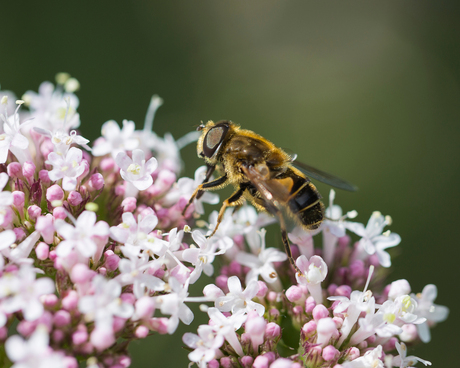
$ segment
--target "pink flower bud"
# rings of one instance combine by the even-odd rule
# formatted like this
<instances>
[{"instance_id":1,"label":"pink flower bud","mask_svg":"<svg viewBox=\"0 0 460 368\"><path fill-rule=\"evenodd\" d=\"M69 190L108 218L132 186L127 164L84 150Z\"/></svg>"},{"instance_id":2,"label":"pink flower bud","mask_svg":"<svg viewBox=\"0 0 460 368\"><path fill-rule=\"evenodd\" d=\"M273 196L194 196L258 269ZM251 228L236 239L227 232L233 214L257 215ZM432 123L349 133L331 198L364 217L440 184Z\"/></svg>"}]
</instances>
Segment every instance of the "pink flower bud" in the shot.
<instances>
[{"instance_id":1,"label":"pink flower bud","mask_svg":"<svg viewBox=\"0 0 460 368\"><path fill-rule=\"evenodd\" d=\"M23 320L19 322L17 326L17 330L22 336L27 337L28 337L34 332L37 325L37 322L35 321L31 321Z\"/></svg>"},{"instance_id":2,"label":"pink flower bud","mask_svg":"<svg viewBox=\"0 0 460 368\"><path fill-rule=\"evenodd\" d=\"M264 356L268 359L269 363L269 364L273 362L275 359L276 358L275 353L270 351L270 352L265 353L263 356Z\"/></svg>"},{"instance_id":3,"label":"pink flower bud","mask_svg":"<svg viewBox=\"0 0 460 368\"><path fill-rule=\"evenodd\" d=\"M295 306L293 309L293 313L296 315L301 315L303 312L303 307L301 306Z\"/></svg>"},{"instance_id":4,"label":"pink flower bud","mask_svg":"<svg viewBox=\"0 0 460 368\"><path fill-rule=\"evenodd\" d=\"M39 216L40 216L42 211L41 208L36 205L32 205L28 207L28 213L30 220L35 221L36 221Z\"/></svg>"},{"instance_id":5,"label":"pink flower bud","mask_svg":"<svg viewBox=\"0 0 460 368\"><path fill-rule=\"evenodd\" d=\"M338 296L344 296L348 298L350 297L352 289L351 288L349 285L342 285L336 288L335 295Z\"/></svg>"},{"instance_id":6,"label":"pink flower bud","mask_svg":"<svg viewBox=\"0 0 460 368\"><path fill-rule=\"evenodd\" d=\"M113 319L113 323L112 328L113 326L113 332L115 333L119 332L125 328L125 326L127 319L116 316Z\"/></svg>"},{"instance_id":7,"label":"pink flower bud","mask_svg":"<svg viewBox=\"0 0 460 368\"><path fill-rule=\"evenodd\" d=\"M125 196L124 195L126 190L124 186L122 185L117 185L115 188L115 195L119 197Z\"/></svg>"},{"instance_id":8,"label":"pink flower bud","mask_svg":"<svg viewBox=\"0 0 460 368\"><path fill-rule=\"evenodd\" d=\"M209 362L208 361L207 368L219 368L220 365L218 361L219 360L213 359Z\"/></svg>"},{"instance_id":9,"label":"pink flower bud","mask_svg":"<svg viewBox=\"0 0 460 368\"><path fill-rule=\"evenodd\" d=\"M120 299L124 302L132 305L136 302L136 298L133 293L129 293L125 292L127 293L123 293L120 295Z\"/></svg>"},{"instance_id":10,"label":"pink flower bud","mask_svg":"<svg viewBox=\"0 0 460 368\"><path fill-rule=\"evenodd\" d=\"M53 185L47 189L46 193L46 197L49 202L56 200L62 201L64 198L64 192L62 188L59 185L55 184Z\"/></svg>"},{"instance_id":11,"label":"pink flower bud","mask_svg":"<svg viewBox=\"0 0 460 368\"><path fill-rule=\"evenodd\" d=\"M49 177L49 172L46 170L40 170L39 173L39 178L41 182L45 185L49 185L51 182L50 178Z\"/></svg>"},{"instance_id":12,"label":"pink flower bud","mask_svg":"<svg viewBox=\"0 0 460 368\"><path fill-rule=\"evenodd\" d=\"M52 143L50 139L45 139L40 145L40 152L41 152L43 157L47 159L49 154L49 153L53 152L54 148L54 144Z\"/></svg>"},{"instance_id":13,"label":"pink flower bud","mask_svg":"<svg viewBox=\"0 0 460 368\"><path fill-rule=\"evenodd\" d=\"M220 275L216 277L216 286L220 288L224 293L228 292L228 276L222 275Z\"/></svg>"},{"instance_id":14,"label":"pink flower bud","mask_svg":"<svg viewBox=\"0 0 460 368\"><path fill-rule=\"evenodd\" d=\"M337 289L337 285L335 284L330 284L327 289L327 293L330 295L335 295L336 289Z\"/></svg>"},{"instance_id":15,"label":"pink flower bud","mask_svg":"<svg viewBox=\"0 0 460 368\"><path fill-rule=\"evenodd\" d=\"M109 347L115 342L115 338L113 333L114 332L109 329L103 328L95 328L91 334L90 339L90 341L95 348L99 351L103 351Z\"/></svg>"},{"instance_id":16,"label":"pink flower bud","mask_svg":"<svg viewBox=\"0 0 460 368\"><path fill-rule=\"evenodd\" d=\"M52 261L54 261L57 257L56 251L55 250L51 250L49 253L49 259Z\"/></svg>"},{"instance_id":17,"label":"pink flower bud","mask_svg":"<svg viewBox=\"0 0 460 368\"><path fill-rule=\"evenodd\" d=\"M58 328L67 326L71 321L71 317L69 312L65 310L59 310L54 314L53 321L55 326L58 327Z\"/></svg>"},{"instance_id":18,"label":"pink flower bud","mask_svg":"<svg viewBox=\"0 0 460 368\"><path fill-rule=\"evenodd\" d=\"M127 197L122 201L121 205L123 209L123 212L133 212L136 208L137 203L137 199L133 197Z\"/></svg>"},{"instance_id":19,"label":"pink flower bud","mask_svg":"<svg viewBox=\"0 0 460 368\"><path fill-rule=\"evenodd\" d=\"M392 351L392 350L396 349L396 345L395 345L398 340L396 337L391 337L383 346L384 351ZM409 325L413 327L415 331L413 332L416 332L416 329L415 325ZM419 336L417 334L414 338L414 339ZM404 328L403 329L404 331ZM403 333L404 335L404 332Z\"/></svg>"},{"instance_id":20,"label":"pink flower bud","mask_svg":"<svg viewBox=\"0 0 460 368\"><path fill-rule=\"evenodd\" d=\"M268 368L269 366L269 361L267 357L265 356L257 356L253 364L253 368Z\"/></svg>"},{"instance_id":21,"label":"pink flower bud","mask_svg":"<svg viewBox=\"0 0 460 368\"><path fill-rule=\"evenodd\" d=\"M87 160L86 159L82 159L81 163L84 167L85 168L82 174L78 177L80 180L86 176L89 172L90 168L90 166Z\"/></svg>"},{"instance_id":22,"label":"pink flower bud","mask_svg":"<svg viewBox=\"0 0 460 368\"><path fill-rule=\"evenodd\" d=\"M325 306L321 304L319 304L315 306L312 313L314 319L317 321L323 318L328 317L329 317L329 312Z\"/></svg>"},{"instance_id":23,"label":"pink flower bud","mask_svg":"<svg viewBox=\"0 0 460 368\"><path fill-rule=\"evenodd\" d=\"M137 317L141 319L150 318L151 318L154 312L155 308L155 303L153 299L149 297L145 296L143 296L135 302L135 312Z\"/></svg>"},{"instance_id":24,"label":"pink flower bud","mask_svg":"<svg viewBox=\"0 0 460 368\"><path fill-rule=\"evenodd\" d=\"M366 272L366 269L363 261L361 260L355 260L349 265L350 276L354 279L358 279L363 278Z\"/></svg>"},{"instance_id":25,"label":"pink flower bud","mask_svg":"<svg viewBox=\"0 0 460 368\"><path fill-rule=\"evenodd\" d=\"M99 165L99 166L102 171L109 172L113 171L115 167L115 163L114 159L110 157L111 158L106 158L102 159Z\"/></svg>"},{"instance_id":26,"label":"pink flower bud","mask_svg":"<svg viewBox=\"0 0 460 368\"><path fill-rule=\"evenodd\" d=\"M14 191L12 193L13 198L13 202L14 206L19 209L19 208L23 209L25 200L25 196L24 192Z\"/></svg>"},{"instance_id":27,"label":"pink flower bud","mask_svg":"<svg viewBox=\"0 0 460 368\"><path fill-rule=\"evenodd\" d=\"M124 368L128 368L131 364L131 358L128 356L121 356L119 359L119 364Z\"/></svg>"},{"instance_id":28,"label":"pink flower bud","mask_svg":"<svg viewBox=\"0 0 460 368\"><path fill-rule=\"evenodd\" d=\"M63 363L65 368L78 368L78 363L75 357L65 356L63 359Z\"/></svg>"},{"instance_id":29,"label":"pink flower bud","mask_svg":"<svg viewBox=\"0 0 460 368\"><path fill-rule=\"evenodd\" d=\"M0 328L0 341L4 341L8 336L8 329L4 326Z\"/></svg>"},{"instance_id":30,"label":"pink flower bud","mask_svg":"<svg viewBox=\"0 0 460 368\"><path fill-rule=\"evenodd\" d=\"M52 333L52 338L53 342L58 343L59 343L64 339L65 335L63 331L61 330L55 329Z\"/></svg>"},{"instance_id":31,"label":"pink flower bud","mask_svg":"<svg viewBox=\"0 0 460 368\"><path fill-rule=\"evenodd\" d=\"M230 358L231 357L222 357L220 360L220 366L224 368L232 368L232 362Z\"/></svg>"},{"instance_id":32,"label":"pink flower bud","mask_svg":"<svg viewBox=\"0 0 460 368\"><path fill-rule=\"evenodd\" d=\"M114 252L110 250L108 250L104 253L105 257L105 262L104 264L106 268L110 271L113 271L117 269L119 264L120 258L118 255L114 254Z\"/></svg>"},{"instance_id":33,"label":"pink flower bud","mask_svg":"<svg viewBox=\"0 0 460 368\"><path fill-rule=\"evenodd\" d=\"M317 324L314 320L310 320L310 321L304 324L302 328L302 332L307 336L305 337L309 337L314 333L316 333Z\"/></svg>"},{"instance_id":34,"label":"pink flower bud","mask_svg":"<svg viewBox=\"0 0 460 368\"><path fill-rule=\"evenodd\" d=\"M168 323L169 320L167 318L161 317L163 318L151 318L149 321L149 325L151 330L155 331L161 334L165 334L167 333Z\"/></svg>"},{"instance_id":35,"label":"pink flower bud","mask_svg":"<svg viewBox=\"0 0 460 368\"><path fill-rule=\"evenodd\" d=\"M256 312L251 312L248 314L248 318L245 324L245 331L251 338L253 349L256 352L259 346L259 345L263 343L264 339L265 328L267 324L266 320L262 317L259 317Z\"/></svg>"},{"instance_id":36,"label":"pink flower bud","mask_svg":"<svg viewBox=\"0 0 460 368\"><path fill-rule=\"evenodd\" d=\"M53 321L53 316L50 312L46 311L35 321L37 325L43 324L48 330L49 333L52 329Z\"/></svg>"},{"instance_id":37,"label":"pink flower bud","mask_svg":"<svg viewBox=\"0 0 460 368\"><path fill-rule=\"evenodd\" d=\"M238 262L234 261L232 261L229 266L228 273L231 275L240 275L242 271L242 267Z\"/></svg>"},{"instance_id":38,"label":"pink flower bud","mask_svg":"<svg viewBox=\"0 0 460 368\"><path fill-rule=\"evenodd\" d=\"M53 209L53 215L55 219L60 219L64 220L67 216L67 214L64 208L62 207L57 207Z\"/></svg>"},{"instance_id":39,"label":"pink flower bud","mask_svg":"<svg viewBox=\"0 0 460 368\"><path fill-rule=\"evenodd\" d=\"M75 331L72 335L72 341L74 345L80 345L86 342L88 338L88 335L86 327L84 325L80 325L77 327L77 331Z\"/></svg>"},{"instance_id":40,"label":"pink flower bud","mask_svg":"<svg viewBox=\"0 0 460 368\"><path fill-rule=\"evenodd\" d=\"M311 296L309 296L305 302L305 312L308 313L312 313L314 308L315 308L316 304L316 303L313 297Z\"/></svg>"},{"instance_id":41,"label":"pink flower bud","mask_svg":"<svg viewBox=\"0 0 460 368\"><path fill-rule=\"evenodd\" d=\"M43 295L40 299L45 307L48 308L52 308L56 306L59 300L55 294L46 294L48 295Z\"/></svg>"},{"instance_id":42,"label":"pink flower bud","mask_svg":"<svg viewBox=\"0 0 460 368\"><path fill-rule=\"evenodd\" d=\"M275 318L279 316L280 315L280 311L279 310L275 308L271 308L269 311L269 314L270 316Z\"/></svg>"},{"instance_id":43,"label":"pink flower bud","mask_svg":"<svg viewBox=\"0 0 460 368\"><path fill-rule=\"evenodd\" d=\"M81 195L79 192L75 191L71 191L68 196L67 199L68 203L73 206L78 206L82 201L83 200Z\"/></svg>"},{"instance_id":44,"label":"pink flower bud","mask_svg":"<svg viewBox=\"0 0 460 368\"><path fill-rule=\"evenodd\" d=\"M295 302L301 299L303 295L302 292L302 290L297 286L293 285L287 290L285 294L287 299L291 302Z\"/></svg>"},{"instance_id":45,"label":"pink flower bud","mask_svg":"<svg viewBox=\"0 0 460 368\"><path fill-rule=\"evenodd\" d=\"M107 274L107 269L105 267L101 267L98 269L98 273L104 276L108 275Z\"/></svg>"},{"instance_id":46,"label":"pink flower bud","mask_svg":"<svg viewBox=\"0 0 460 368\"><path fill-rule=\"evenodd\" d=\"M264 298L268 291L268 289L267 284L263 281L258 281L259 289L256 295L256 296L260 298Z\"/></svg>"},{"instance_id":47,"label":"pink flower bud","mask_svg":"<svg viewBox=\"0 0 460 368\"><path fill-rule=\"evenodd\" d=\"M25 231L21 228L14 228L13 230L16 236L16 242L18 243L25 239L26 235Z\"/></svg>"},{"instance_id":48,"label":"pink flower bud","mask_svg":"<svg viewBox=\"0 0 460 368\"><path fill-rule=\"evenodd\" d=\"M138 326L135 331L134 334L137 338L143 338L147 337L149 333L149 329L145 326L141 325L142 326Z\"/></svg>"},{"instance_id":49,"label":"pink flower bud","mask_svg":"<svg viewBox=\"0 0 460 368\"><path fill-rule=\"evenodd\" d=\"M250 356L243 356L240 360L240 362L243 367L244 368L252 368L254 360L254 358Z\"/></svg>"},{"instance_id":50,"label":"pink flower bud","mask_svg":"<svg viewBox=\"0 0 460 368\"><path fill-rule=\"evenodd\" d=\"M334 346L330 345L329 345L325 347L322 352L322 356L325 361L330 361L336 359L340 353Z\"/></svg>"},{"instance_id":51,"label":"pink flower bud","mask_svg":"<svg viewBox=\"0 0 460 368\"><path fill-rule=\"evenodd\" d=\"M83 284L89 281L94 277L95 273L94 271L90 270L86 264L85 264L80 263L75 265L72 269L70 273L71 280L76 283L81 284Z\"/></svg>"},{"instance_id":52,"label":"pink flower bud","mask_svg":"<svg viewBox=\"0 0 460 368\"><path fill-rule=\"evenodd\" d=\"M104 180L103 176L99 173L94 173L96 174L91 175L87 185L89 191L100 190L104 185Z\"/></svg>"},{"instance_id":53,"label":"pink flower bud","mask_svg":"<svg viewBox=\"0 0 460 368\"><path fill-rule=\"evenodd\" d=\"M28 181L30 183L31 183L35 173L36 168L34 163L32 162L26 161L28 162L24 162L22 169L23 175Z\"/></svg>"},{"instance_id":54,"label":"pink flower bud","mask_svg":"<svg viewBox=\"0 0 460 368\"><path fill-rule=\"evenodd\" d=\"M347 361L352 361L356 359L360 356L360 352L358 348L354 347L350 347L345 355Z\"/></svg>"},{"instance_id":55,"label":"pink flower bud","mask_svg":"<svg viewBox=\"0 0 460 368\"><path fill-rule=\"evenodd\" d=\"M14 179L21 178L23 177L22 172L22 168L20 163L18 162L12 162L7 166L7 170L8 176Z\"/></svg>"},{"instance_id":56,"label":"pink flower bud","mask_svg":"<svg viewBox=\"0 0 460 368\"><path fill-rule=\"evenodd\" d=\"M265 329L265 337L268 339L275 339L279 337L281 333L281 329L279 325L273 322L269 322L271 323L268 323Z\"/></svg>"}]
</instances>

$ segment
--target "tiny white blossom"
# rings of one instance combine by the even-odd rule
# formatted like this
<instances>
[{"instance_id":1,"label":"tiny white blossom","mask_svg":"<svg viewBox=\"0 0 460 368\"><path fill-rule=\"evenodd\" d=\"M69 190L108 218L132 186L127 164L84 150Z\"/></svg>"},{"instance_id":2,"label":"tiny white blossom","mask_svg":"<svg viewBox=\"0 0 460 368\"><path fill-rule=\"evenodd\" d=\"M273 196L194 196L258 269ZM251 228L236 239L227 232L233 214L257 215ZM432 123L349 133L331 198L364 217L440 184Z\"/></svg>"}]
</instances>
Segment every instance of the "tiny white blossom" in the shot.
<instances>
[{"instance_id":1,"label":"tiny white blossom","mask_svg":"<svg viewBox=\"0 0 460 368\"><path fill-rule=\"evenodd\" d=\"M84 211L77 219L74 226L60 219L55 220L54 226L56 231L65 239L59 243L56 249L57 256L65 257L70 253L72 249L76 249L82 256L87 258L93 256L97 250L97 246L95 242L92 238L94 236L105 236L109 234L109 228L107 223L103 221L96 222L96 214L91 211Z\"/></svg>"},{"instance_id":2,"label":"tiny white blossom","mask_svg":"<svg viewBox=\"0 0 460 368\"><path fill-rule=\"evenodd\" d=\"M150 187L153 183L153 179L151 175L156 169L158 165L157 160L153 157L146 162L145 159L145 155L143 151L136 148L132 153L132 159L124 152L119 152L116 157L115 160L120 169L120 174L122 178L135 186L139 190L144 190Z\"/></svg>"},{"instance_id":3,"label":"tiny white blossom","mask_svg":"<svg viewBox=\"0 0 460 368\"><path fill-rule=\"evenodd\" d=\"M251 254L244 252L239 252L236 256L235 260L239 263L243 265L251 268L246 277L246 285L252 280L257 280L259 275L268 283L274 283L279 279L272 263L285 261L287 257L286 253L274 248L265 249L265 229L263 229L258 233L260 237L253 239L257 242L250 247L257 254Z\"/></svg>"},{"instance_id":4,"label":"tiny white blossom","mask_svg":"<svg viewBox=\"0 0 460 368\"><path fill-rule=\"evenodd\" d=\"M393 358L392 365L401 368L409 368L417 363L417 361L421 362L422 363L426 366L430 366L432 365L430 361L424 360L415 356L407 356L407 348L405 344L403 343L400 344L397 342L394 343L399 354L400 355Z\"/></svg>"},{"instance_id":5,"label":"tiny white blossom","mask_svg":"<svg viewBox=\"0 0 460 368\"><path fill-rule=\"evenodd\" d=\"M296 264L302 273L300 276L297 272L296 275L296 279L299 284L303 284L307 286L310 293L318 304L321 304L323 299L322 295L321 282L325 279L327 275L328 269L326 264L322 258L318 256L312 256L309 261L304 255L301 256L296 259Z\"/></svg>"},{"instance_id":6,"label":"tiny white blossom","mask_svg":"<svg viewBox=\"0 0 460 368\"><path fill-rule=\"evenodd\" d=\"M43 325L39 325L35 330L28 340L24 340L20 335L12 335L5 343L5 350L8 357L14 364L13 364L12 368L65 368L66 366L63 353L53 351L49 345L49 338L47 328Z\"/></svg>"},{"instance_id":7,"label":"tiny white blossom","mask_svg":"<svg viewBox=\"0 0 460 368\"><path fill-rule=\"evenodd\" d=\"M247 319L247 315L244 310L240 310L229 317L227 317L221 312L217 308L211 307L213 308L209 308L207 312L209 316L212 323L212 328L218 335L222 335L229 343L240 357L244 355L242 347L238 338L235 331L239 329L246 320Z\"/></svg>"},{"instance_id":8,"label":"tiny white blossom","mask_svg":"<svg viewBox=\"0 0 460 368\"><path fill-rule=\"evenodd\" d=\"M222 346L224 339L222 335L216 334L211 326L205 325L201 325L198 329L198 335L191 333L185 333L183 337L183 341L186 345L195 350L191 352L188 356L191 361L199 364L199 368L206 368L208 362L215 358L218 349Z\"/></svg>"},{"instance_id":9,"label":"tiny white blossom","mask_svg":"<svg viewBox=\"0 0 460 368\"><path fill-rule=\"evenodd\" d=\"M265 311L265 307L262 305L251 300L255 298L259 290L259 286L257 281L253 280L249 282L244 290L242 288L241 282L237 276L232 276L227 280L229 293L224 296L218 297L215 301L215 306L221 311L226 312L231 311L232 313L236 313L241 310L245 311L247 313L255 310L261 317Z\"/></svg>"},{"instance_id":10,"label":"tiny white blossom","mask_svg":"<svg viewBox=\"0 0 460 368\"><path fill-rule=\"evenodd\" d=\"M133 136L135 125L133 121L123 120L123 127L122 130L114 120L110 120L102 125L102 135L105 140L99 140L92 150L93 156L101 156L110 153L115 159L119 152L131 151L137 148L140 142L135 138Z\"/></svg>"},{"instance_id":11,"label":"tiny white blossom","mask_svg":"<svg viewBox=\"0 0 460 368\"><path fill-rule=\"evenodd\" d=\"M64 190L68 191L75 190L77 183L77 179L85 170L85 166L82 162L83 154L81 150L75 147L71 147L64 156L54 152L49 153L46 163L53 166L52 170L48 172L49 178L53 181L63 179L62 185Z\"/></svg>"},{"instance_id":12,"label":"tiny white blossom","mask_svg":"<svg viewBox=\"0 0 460 368\"><path fill-rule=\"evenodd\" d=\"M364 355L352 361L349 361L342 363L343 368L385 368L384 363L381 359L382 355L382 347L383 346L379 345L372 350L368 350Z\"/></svg>"}]
</instances>

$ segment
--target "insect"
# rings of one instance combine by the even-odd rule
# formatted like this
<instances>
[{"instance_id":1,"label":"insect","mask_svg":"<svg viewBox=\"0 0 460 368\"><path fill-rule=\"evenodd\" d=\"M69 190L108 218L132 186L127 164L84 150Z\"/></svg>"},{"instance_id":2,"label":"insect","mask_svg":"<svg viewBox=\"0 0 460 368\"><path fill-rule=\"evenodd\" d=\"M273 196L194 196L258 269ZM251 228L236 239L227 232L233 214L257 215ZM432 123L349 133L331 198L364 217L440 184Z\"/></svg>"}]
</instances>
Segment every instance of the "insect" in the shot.
<instances>
[{"instance_id":1,"label":"insect","mask_svg":"<svg viewBox=\"0 0 460 368\"><path fill-rule=\"evenodd\" d=\"M219 212L216 227L208 237L214 236L223 218L226 208L230 206L240 207L247 199L260 211L266 211L277 217L280 225L283 244L289 260L296 271L300 272L293 259L288 238L284 214L286 214L306 230L313 230L318 228L325 217L325 208L321 200L321 195L305 174L313 178L339 188L351 191L357 190L355 186L339 178L304 164L294 162L294 158L263 137L249 130L242 129L231 121L220 121L216 123L209 121L206 125L202 124L196 129L202 132L197 144L197 155L205 160L207 167L206 175L204 181L196 188L184 210L185 211L195 198L200 198L204 191L217 190L231 184L235 187L235 192L223 202ZM219 178L209 181L216 167L223 174Z\"/></svg>"}]
</instances>

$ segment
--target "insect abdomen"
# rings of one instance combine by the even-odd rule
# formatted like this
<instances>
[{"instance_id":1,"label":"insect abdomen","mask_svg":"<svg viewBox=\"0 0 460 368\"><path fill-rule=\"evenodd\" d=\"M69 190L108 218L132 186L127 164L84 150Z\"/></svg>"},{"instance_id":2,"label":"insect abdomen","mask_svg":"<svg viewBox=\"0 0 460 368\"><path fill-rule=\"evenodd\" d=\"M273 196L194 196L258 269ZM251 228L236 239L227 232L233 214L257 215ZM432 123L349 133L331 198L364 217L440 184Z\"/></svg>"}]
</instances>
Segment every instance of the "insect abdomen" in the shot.
<instances>
[{"instance_id":1,"label":"insect abdomen","mask_svg":"<svg viewBox=\"0 0 460 368\"><path fill-rule=\"evenodd\" d=\"M313 230L319 227L324 217L324 206L321 201L321 196L314 185L306 178L299 176L292 172L290 176L293 180L293 185L291 188L291 194L288 203L289 208L293 214L300 222L303 225L309 230Z\"/></svg>"}]
</instances>

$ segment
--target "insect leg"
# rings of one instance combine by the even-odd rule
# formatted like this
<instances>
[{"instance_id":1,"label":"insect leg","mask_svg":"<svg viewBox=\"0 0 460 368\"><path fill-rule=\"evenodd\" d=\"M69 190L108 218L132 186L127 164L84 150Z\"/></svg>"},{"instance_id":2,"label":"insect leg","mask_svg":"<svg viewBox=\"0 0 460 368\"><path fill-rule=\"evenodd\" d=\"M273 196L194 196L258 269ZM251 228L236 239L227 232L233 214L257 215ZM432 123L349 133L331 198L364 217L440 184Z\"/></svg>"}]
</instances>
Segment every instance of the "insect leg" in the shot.
<instances>
[{"instance_id":1,"label":"insect leg","mask_svg":"<svg viewBox=\"0 0 460 368\"><path fill-rule=\"evenodd\" d=\"M303 274L297 266L294 259L293 259L287 231L286 226L285 220L281 212L278 208L274 206L270 206L269 210L270 210L271 213L277 217L280 225L280 227L282 238L283 243L288 259L292 266L299 275Z\"/></svg>"},{"instance_id":2,"label":"insect leg","mask_svg":"<svg viewBox=\"0 0 460 368\"><path fill-rule=\"evenodd\" d=\"M208 190L217 189L222 187L226 185L227 179L227 175L224 175L210 182L207 182L199 185L195 190L184 209L182 213L184 215L187 209L191 204L200 191L204 191Z\"/></svg>"},{"instance_id":3,"label":"insect leg","mask_svg":"<svg viewBox=\"0 0 460 368\"><path fill-rule=\"evenodd\" d=\"M203 180L202 184L209 182L209 180L211 177L214 171L216 166L212 166L208 164L206 164L207 168L205 179ZM204 193L204 191L199 191L196 197L197 199L201 198Z\"/></svg>"},{"instance_id":4,"label":"insect leg","mask_svg":"<svg viewBox=\"0 0 460 368\"><path fill-rule=\"evenodd\" d=\"M217 230L223 218L225 211L228 206L237 206L241 205L241 198L246 188L246 186L240 186L240 188L232 194L232 196L225 200L222 205L218 215L217 222L217 223L213 231L207 238L209 238L213 236Z\"/></svg>"}]
</instances>

